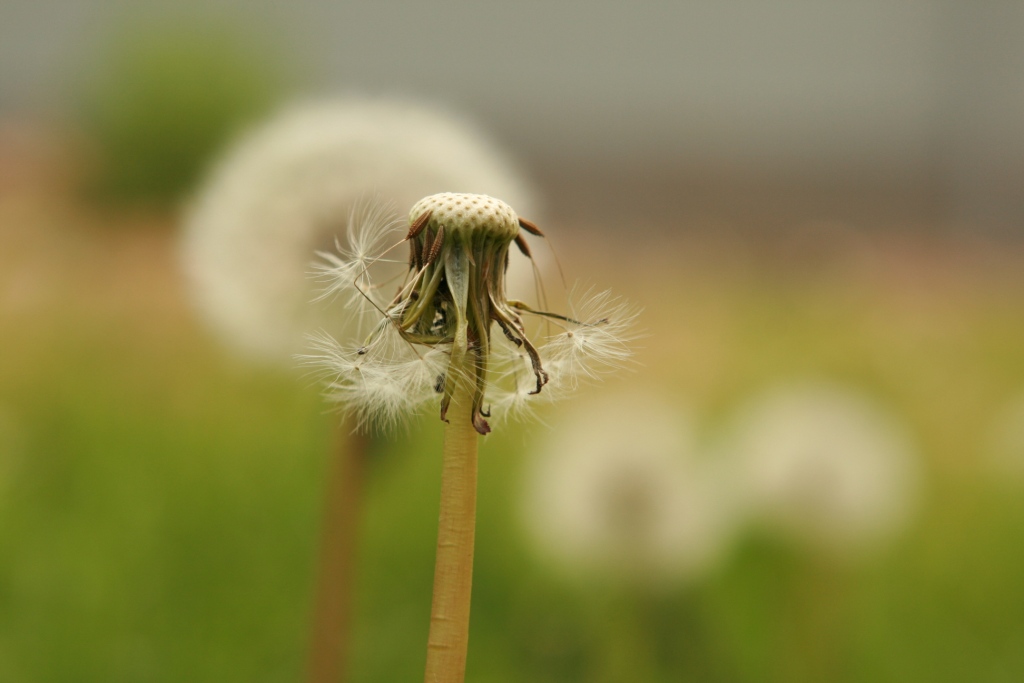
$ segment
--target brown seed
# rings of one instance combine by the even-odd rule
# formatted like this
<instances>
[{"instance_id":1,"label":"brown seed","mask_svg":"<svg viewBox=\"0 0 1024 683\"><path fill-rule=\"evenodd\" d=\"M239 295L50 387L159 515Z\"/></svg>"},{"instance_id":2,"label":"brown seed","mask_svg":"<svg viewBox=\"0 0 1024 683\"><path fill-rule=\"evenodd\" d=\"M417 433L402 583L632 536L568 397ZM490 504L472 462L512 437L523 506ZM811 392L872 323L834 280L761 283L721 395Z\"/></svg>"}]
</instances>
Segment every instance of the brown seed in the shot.
<instances>
[{"instance_id":1,"label":"brown seed","mask_svg":"<svg viewBox=\"0 0 1024 683\"><path fill-rule=\"evenodd\" d=\"M444 227L442 224L439 228L429 252L425 261L425 265L432 264L439 254L444 241Z\"/></svg>"},{"instance_id":2,"label":"brown seed","mask_svg":"<svg viewBox=\"0 0 1024 683\"><path fill-rule=\"evenodd\" d=\"M537 236L544 237L544 233L539 229L537 225L530 221L519 216L518 221L519 225L528 232L532 234Z\"/></svg>"},{"instance_id":3,"label":"brown seed","mask_svg":"<svg viewBox=\"0 0 1024 683\"><path fill-rule=\"evenodd\" d=\"M411 223L409 231L405 240L410 240L418 236L429 221L433 212L431 210L423 213L415 220Z\"/></svg>"},{"instance_id":4,"label":"brown seed","mask_svg":"<svg viewBox=\"0 0 1024 683\"><path fill-rule=\"evenodd\" d=\"M532 259L532 255L530 251L529 247L526 241L520 232L516 237L514 241L517 246L523 255L527 257Z\"/></svg>"}]
</instances>

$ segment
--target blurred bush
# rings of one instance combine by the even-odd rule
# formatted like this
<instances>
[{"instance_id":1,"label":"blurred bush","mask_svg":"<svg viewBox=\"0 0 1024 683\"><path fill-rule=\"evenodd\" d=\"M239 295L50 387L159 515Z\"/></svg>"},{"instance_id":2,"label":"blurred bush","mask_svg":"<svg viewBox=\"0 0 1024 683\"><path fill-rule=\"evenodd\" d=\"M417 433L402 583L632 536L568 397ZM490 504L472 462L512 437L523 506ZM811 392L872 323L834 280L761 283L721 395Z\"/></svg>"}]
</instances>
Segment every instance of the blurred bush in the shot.
<instances>
[{"instance_id":1,"label":"blurred bush","mask_svg":"<svg viewBox=\"0 0 1024 683\"><path fill-rule=\"evenodd\" d=\"M265 112L280 97L285 71L272 46L232 24L195 20L164 23L130 24L120 30L87 76L83 101L83 123L99 154L99 166L92 188L97 196L108 201L168 206L193 184L209 158L235 128Z\"/></svg>"}]
</instances>

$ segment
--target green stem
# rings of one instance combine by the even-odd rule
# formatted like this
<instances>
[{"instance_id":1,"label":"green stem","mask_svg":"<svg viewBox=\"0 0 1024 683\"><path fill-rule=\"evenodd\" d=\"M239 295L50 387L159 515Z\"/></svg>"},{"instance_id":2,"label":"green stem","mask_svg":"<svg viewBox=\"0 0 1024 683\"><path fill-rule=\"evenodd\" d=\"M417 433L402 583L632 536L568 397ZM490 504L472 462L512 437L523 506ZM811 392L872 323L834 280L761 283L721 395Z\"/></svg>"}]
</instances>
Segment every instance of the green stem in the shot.
<instances>
[{"instance_id":1,"label":"green stem","mask_svg":"<svg viewBox=\"0 0 1024 683\"><path fill-rule=\"evenodd\" d=\"M654 643L650 617L643 604L646 597L635 591L628 591L621 593L612 593L609 599L602 606L603 615L594 620L602 624L602 634L604 641L601 647L600 669L594 672L593 680L611 683L622 681L641 681L648 682L664 680L659 670Z\"/></svg>"},{"instance_id":2,"label":"green stem","mask_svg":"<svg viewBox=\"0 0 1024 683\"><path fill-rule=\"evenodd\" d=\"M473 425L473 370L470 353L453 354L452 363L461 366L449 368L449 378L455 385L447 415L448 423L445 428L440 513L432 605L425 678L425 683L460 683L464 680L468 640L476 509L477 463L477 433Z\"/></svg>"},{"instance_id":3,"label":"green stem","mask_svg":"<svg viewBox=\"0 0 1024 683\"><path fill-rule=\"evenodd\" d=\"M347 421L337 431L335 450L331 459L320 545L319 567L313 609L313 619L308 668L308 680L312 683L337 683L346 679L346 668L354 591L355 557L364 480L364 470L369 443L368 437L354 430L354 423Z\"/></svg>"}]
</instances>

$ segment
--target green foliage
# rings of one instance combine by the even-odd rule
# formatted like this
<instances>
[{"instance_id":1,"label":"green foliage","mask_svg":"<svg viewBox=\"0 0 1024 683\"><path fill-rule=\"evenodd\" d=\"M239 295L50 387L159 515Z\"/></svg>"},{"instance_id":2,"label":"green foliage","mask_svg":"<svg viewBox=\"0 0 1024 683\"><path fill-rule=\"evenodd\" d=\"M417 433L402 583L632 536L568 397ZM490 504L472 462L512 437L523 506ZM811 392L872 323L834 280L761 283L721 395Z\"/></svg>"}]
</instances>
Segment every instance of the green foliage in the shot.
<instances>
[{"instance_id":1,"label":"green foliage","mask_svg":"<svg viewBox=\"0 0 1024 683\"><path fill-rule=\"evenodd\" d=\"M131 26L109 47L89 80L84 113L86 127L99 149L99 171L95 190L108 200L168 205L196 183L198 175L234 130L261 114L281 95L283 79L281 63L274 60L272 46L245 38L244 34L224 24L174 22L163 25Z\"/></svg>"},{"instance_id":2,"label":"green foliage","mask_svg":"<svg viewBox=\"0 0 1024 683\"><path fill-rule=\"evenodd\" d=\"M1012 482L999 487L972 473L979 425L1008 391L1024 383L1024 328L1013 292L962 301L936 294L933 308L864 289L837 309L818 306L819 300L844 301L840 291L814 281L790 289L767 280L729 288L710 276L688 296L715 304L683 315L689 334L732 339L717 358L719 373L702 398L708 400L727 377L729 391L740 396L774 373L812 370L895 387L891 394L917 430L929 461L929 498L919 521L894 548L859 562L847 562L785 545L773 537L749 536L709 579L664 594L564 581L534 559L520 530L517 495L524 440L521 428L500 429L488 437L481 451L478 537L468 680L497 682L804 682L1012 681L1024 679L1024 504ZM333 422L311 386L290 377L258 377L232 368L189 318L172 304L105 307L75 279L55 309L21 316L0 310L6 352L0 360L0 406L19 435L17 452L0 451L0 681L60 682L295 681L302 677L326 454ZM403 434L378 443L370 465L361 546L352 681L387 683L421 677L429 614L440 475L440 425L432 414ZM673 353L679 367L658 366L659 373L702 376L703 360ZM972 386L971 399L935 388L952 387Z\"/></svg>"}]
</instances>

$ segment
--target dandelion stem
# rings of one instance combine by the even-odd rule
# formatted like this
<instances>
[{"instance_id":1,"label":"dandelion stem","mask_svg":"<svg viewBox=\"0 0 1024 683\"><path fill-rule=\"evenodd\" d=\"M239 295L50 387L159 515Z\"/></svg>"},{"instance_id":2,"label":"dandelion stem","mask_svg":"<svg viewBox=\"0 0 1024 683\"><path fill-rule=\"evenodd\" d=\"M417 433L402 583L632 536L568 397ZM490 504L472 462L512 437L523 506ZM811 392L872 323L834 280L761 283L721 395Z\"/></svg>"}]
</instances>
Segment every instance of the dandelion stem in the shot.
<instances>
[{"instance_id":1,"label":"dandelion stem","mask_svg":"<svg viewBox=\"0 0 1024 683\"><path fill-rule=\"evenodd\" d=\"M473 425L474 369L470 354L453 354L453 363L460 360L462 367L450 369L449 376L455 380L445 430L439 527L425 679L425 683L463 683L467 654L475 526L477 474L477 432Z\"/></svg>"},{"instance_id":2,"label":"dandelion stem","mask_svg":"<svg viewBox=\"0 0 1024 683\"><path fill-rule=\"evenodd\" d=\"M339 428L335 437L336 445L329 465L330 471L326 495L317 580L314 599L308 675L309 683L336 683L345 680L352 609L355 566L355 551L364 478L364 470L369 441L367 436L354 430L354 424L346 423Z\"/></svg>"}]
</instances>

